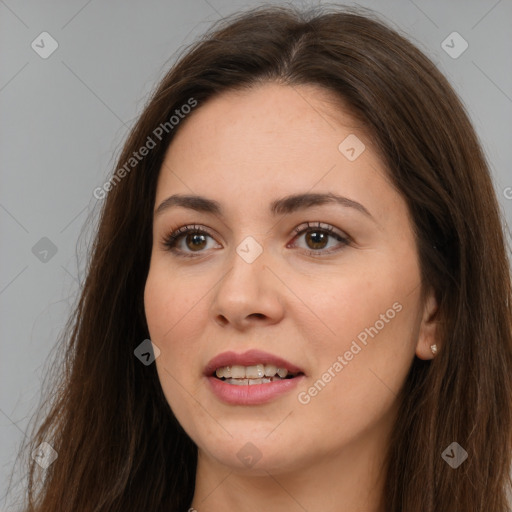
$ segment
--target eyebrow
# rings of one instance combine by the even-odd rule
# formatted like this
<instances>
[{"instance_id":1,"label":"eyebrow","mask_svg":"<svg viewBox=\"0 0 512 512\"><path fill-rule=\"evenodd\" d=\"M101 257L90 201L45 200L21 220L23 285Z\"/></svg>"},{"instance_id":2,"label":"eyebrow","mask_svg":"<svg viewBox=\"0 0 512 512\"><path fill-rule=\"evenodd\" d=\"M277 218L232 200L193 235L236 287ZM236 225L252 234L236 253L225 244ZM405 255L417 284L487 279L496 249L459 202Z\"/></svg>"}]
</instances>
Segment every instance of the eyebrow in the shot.
<instances>
[{"instance_id":1,"label":"eyebrow","mask_svg":"<svg viewBox=\"0 0 512 512\"><path fill-rule=\"evenodd\" d=\"M361 204L348 198L332 193L301 193L291 195L272 201L269 208L270 213L275 216L277 215L288 214L316 206L332 203L338 204L344 207L352 208L360 212L375 221L369 211ZM165 211L173 207L180 207L189 209L200 212L207 213L222 217L224 216L223 209L221 205L218 201L201 196L176 194L169 197L162 202L155 210L155 216L162 214Z\"/></svg>"}]
</instances>

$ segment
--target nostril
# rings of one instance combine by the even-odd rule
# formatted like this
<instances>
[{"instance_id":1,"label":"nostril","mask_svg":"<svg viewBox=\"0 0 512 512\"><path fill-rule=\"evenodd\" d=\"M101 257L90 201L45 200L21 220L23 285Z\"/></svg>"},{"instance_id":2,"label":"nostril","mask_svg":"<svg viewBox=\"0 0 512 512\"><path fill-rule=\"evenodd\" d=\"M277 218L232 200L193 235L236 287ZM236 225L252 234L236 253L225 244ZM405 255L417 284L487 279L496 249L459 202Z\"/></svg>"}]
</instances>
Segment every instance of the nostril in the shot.
<instances>
[{"instance_id":1,"label":"nostril","mask_svg":"<svg viewBox=\"0 0 512 512\"><path fill-rule=\"evenodd\" d=\"M220 325L224 326L229 323L225 316L221 315L218 316L218 321Z\"/></svg>"}]
</instances>

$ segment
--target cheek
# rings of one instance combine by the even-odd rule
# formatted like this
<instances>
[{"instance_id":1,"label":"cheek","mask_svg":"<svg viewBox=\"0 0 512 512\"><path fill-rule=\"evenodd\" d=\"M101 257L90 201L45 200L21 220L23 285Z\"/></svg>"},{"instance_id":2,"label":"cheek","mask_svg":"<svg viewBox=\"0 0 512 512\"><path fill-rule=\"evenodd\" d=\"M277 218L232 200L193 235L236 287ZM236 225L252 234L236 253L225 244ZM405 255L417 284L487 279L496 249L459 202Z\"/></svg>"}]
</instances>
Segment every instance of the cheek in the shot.
<instances>
[{"instance_id":1,"label":"cheek","mask_svg":"<svg viewBox=\"0 0 512 512\"><path fill-rule=\"evenodd\" d=\"M199 326L198 318L200 306L200 297L193 293L193 288L174 276L166 276L165 272L158 272L155 266L149 272L144 292L144 304L147 323L151 340L160 350L160 354L155 363L160 383L165 397L174 414L180 422L188 425L193 423L192 419L201 411L195 411L190 406L190 397L196 393L197 379L192 378L193 373L191 369L196 365L197 351L193 348L194 340L198 339L197 330Z\"/></svg>"},{"instance_id":2,"label":"cheek","mask_svg":"<svg viewBox=\"0 0 512 512\"><path fill-rule=\"evenodd\" d=\"M179 339L176 335L184 325L189 324L189 318L194 315L194 310L200 300L199 293L194 292L194 288L188 283L159 269L156 265L150 269L144 291L144 304L146 317L152 341L157 344L161 343L164 349L173 339Z\"/></svg>"},{"instance_id":3,"label":"cheek","mask_svg":"<svg viewBox=\"0 0 512 512\"><path fill-rule=\"evenodd\" d=\"M157 272L155 268L150 271L147 279L144 294L145 313L151 341L160 349L160 356L155 360L161 384L170 405L180 396L178 383L187 388L193 394L191 377L197 364L197 352L195 345L200 337L198 333L204 328L200 321L199 315L205 315L201 310L200 298L194 292L194 288L174 276L166 276L164 272Z\"/></svg>"},{"instance_id":4,"label":"cheek","mask_svg":"<svg viewBox=\"0 0 512 512\"><path fill-rule=\"evenodd\" d=\"M331 281L330 291L313 295L311 301L314 305L313 310L317 318L317 326L322 328L328 335L324 349L331 347L337 351L344 350L349 350L351 341L359 337L363 343L365 337L370 338L367 329L375 333L375 324L377 324L378 336L389 330L393 324L397 324L401 313L395 311L401 307L405 295L401 288L405 286L400 285L392 274L383 272L379 273L367 268L364 272L356 272Z\"/></svg>"},{"instance_id":5,"label":"cheek","mask_svg":"<svg viewBox=\"0 0 512 512\"><path fill-rule=\"evenodd\" d=\"M382 265L372 269L367 267L365 272L344 277L335 291L316 295L314 299L316 317L322 320L311 323L307 337L314 342L317 359L315 363L315 372L311 381L318 382L318 402L329 403L336 408L355 411L363 404L377 406L395 398L406 376L413 358L417 339L419 298L418 275L414 272L399 272L390 265ZM314 334L315 327L319 330Z\"/></svg>"}]
</instances>

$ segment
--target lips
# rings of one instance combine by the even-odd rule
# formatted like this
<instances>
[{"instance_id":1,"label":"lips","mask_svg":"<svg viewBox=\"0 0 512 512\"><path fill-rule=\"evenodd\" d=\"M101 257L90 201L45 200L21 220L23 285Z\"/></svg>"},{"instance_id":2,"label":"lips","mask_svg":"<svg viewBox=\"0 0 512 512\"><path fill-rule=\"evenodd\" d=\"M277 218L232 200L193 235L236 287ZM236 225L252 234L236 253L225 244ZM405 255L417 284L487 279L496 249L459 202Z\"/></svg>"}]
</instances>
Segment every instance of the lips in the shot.
<instances>
[{"instance_id":1,"label":"lips","mask_svg":"<svg viewBox=\"0 0 512 512\"><path fill-rule=\"evenodd\" d=\"M236 365L245 366L249 366L261 364L268 364L287 369L289 373L296 374L304 374L302 369L290 362L282 358L263 351L253 349L240 354L230 351L219 354L209 361L205 368L204 373L207 377L214 376L216 370L223 367Z\"/></svg>"},{"instance_id":2,"label":"lips","mask_svg":"<svg viewBox=\"0 0 512 512\"><path fill-rule=\"evenodd\" d=\"M220 401L232 406L253 406L266 404L279 399L284 399L306 379L303 370L291 362L272 354L258 350L249 350L241 355L231 351L222 353L213 358L206 366L204 370L205 380L209 389ZM229 368L238 374L241 367L252 368L252 372L257 365L266 370L270 367L274 369L278 368L283 370L282 374L293 374L293 376L287 375L284 379L277 376L269 378L259 378L255 379L249 378L242 379L238 378L219 378L216 374L216 370Z\"/></svg>"}]
</instances>

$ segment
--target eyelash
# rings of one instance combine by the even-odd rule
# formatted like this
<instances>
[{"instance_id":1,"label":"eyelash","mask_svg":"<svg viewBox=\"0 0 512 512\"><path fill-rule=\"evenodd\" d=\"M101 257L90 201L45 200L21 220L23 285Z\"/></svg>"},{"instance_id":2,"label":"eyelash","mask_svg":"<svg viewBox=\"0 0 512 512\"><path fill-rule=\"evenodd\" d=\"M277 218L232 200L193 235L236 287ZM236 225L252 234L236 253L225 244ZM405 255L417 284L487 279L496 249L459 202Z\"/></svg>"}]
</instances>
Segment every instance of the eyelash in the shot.
<instances>
[{"instance_id":1,"label":"eyelash","mask_svg":"<svg viewBox=\"0 0 512 512\"><path fill-rule=\"evenodd\" d=\"M308 222L293 229L296 234L294 240L303 234L309 232L318 232L325 233L330 236L335 238L342 243L342 248L340 249L326 251L322 249L316 250L305 250L307 255L315 257L320 257L341 251L346 246L350 245L351 241L350 237L341 235L333 226L327 225L322 226L319 222L313 225ZM185 252L180 249L176 248L177 243L181 238L190 233L206 235L214 238L207 230L196 225L187 225L181 227L167 235L163 238L162 243L165 249L181 257L189 258L200 257L202 250L195 253Z\"/></svg>"}]
</instances>

